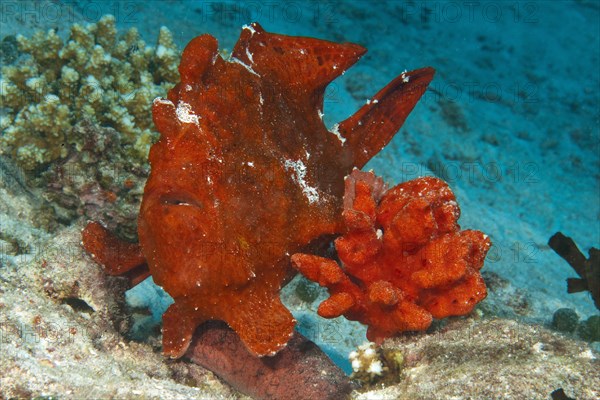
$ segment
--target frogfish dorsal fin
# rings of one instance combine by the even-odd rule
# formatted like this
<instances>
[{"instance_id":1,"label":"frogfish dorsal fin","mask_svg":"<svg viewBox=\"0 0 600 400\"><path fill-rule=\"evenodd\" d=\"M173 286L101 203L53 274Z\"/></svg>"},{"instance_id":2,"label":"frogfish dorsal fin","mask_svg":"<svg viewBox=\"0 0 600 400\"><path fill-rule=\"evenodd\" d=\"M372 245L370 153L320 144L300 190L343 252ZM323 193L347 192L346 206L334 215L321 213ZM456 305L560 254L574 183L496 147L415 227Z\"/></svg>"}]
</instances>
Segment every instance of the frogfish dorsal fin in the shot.
<instances>
[{"instance_id":1,"label":"frogfish dorsal fin","mask_svg":"<svg viewBox=\"0 0 600 400\"><path fill-rule=\"evenodd\" d=\"M354 165L358 168L362 168L373 156L381 151L389 142L400 128L427 88L432 79L435 72L433 68L429 67L409 72L404 72L376 94L371 100L354 114L339 124L339 131L348 141L348 146L354 150Z\"/></svg>"},{"instance_id":2,"label":"frogfish dorsal fin","mask_svg":"<svg viewBox=\"0 0 600 400\"><path fill-rule=\"evenodd\" d=\"M253 23L244 27L239 39L232 52L232 58L239 61L250 68L264 79L272 79L291 88L295 88L299 91L310 93L320 90L324 90L325 86L341 74L360 59L367 49L355 44L347 43L342 44L306 37L294 37L266 32L258 23Z\"/></svg>"}]
</instances>

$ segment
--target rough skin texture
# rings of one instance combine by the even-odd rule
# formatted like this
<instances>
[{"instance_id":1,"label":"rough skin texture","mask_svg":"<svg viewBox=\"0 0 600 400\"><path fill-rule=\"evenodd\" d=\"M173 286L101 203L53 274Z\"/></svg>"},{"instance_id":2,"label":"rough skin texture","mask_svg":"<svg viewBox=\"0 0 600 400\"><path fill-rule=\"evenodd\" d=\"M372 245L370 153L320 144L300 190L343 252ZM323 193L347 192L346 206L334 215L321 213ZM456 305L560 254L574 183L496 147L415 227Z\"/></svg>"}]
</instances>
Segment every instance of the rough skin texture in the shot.
<instances>
[{"instance_id":1,"label":"rough skin texture","mask_svg":"<svg viewBox=\"0 0 600 400\"><path fill-rule=\"evenodd\" d=\"M384 147L398 130L432 79L434 71L430 68L404 73L375 95L372 101L329 133L321 120L325 86L358 60L366 49L354 44L338 44L311 38L292 37L267 33L256 23L244 28L228 62L220 57L216 39L208 34L192 39L184 50L179 68L181 82L169 92L168 98L155 100L153 110L154 123L162 136L150 151L151 174L146 185L138 222L140 247L155 282L164 288L176 301L163 316L163 352L173 358L185 354L196 327L208 320L223 320L234 330L254 355L273 355L284 347L292 335L295 322L291 314L280 301L279 292L290 272L290 255L304 250L322 236L342 233L343 224L341 216L345 177L355 167L361 167ZM85 247L99 253L106 252L105 241L93 239Z\"/></svg>"},{"instance_id":2,"label":"rough skin texture","mask_svg":"<svg viewBox=\"0 0 600 400\"><path fill-rule=\"evenodd\" d=\"M406 182L386 191L382 180L373 174L355 170L346 180L343 216L347 232L334 242L342 266L333 260L307 254L295 254L292 258L293 265L308 278L329 289L330 297L319 306L318 314L326 318L345 317L368 325L367 338L378 343L400 332L425 330L430 326L432 319L467 314L486 296L486 287L479 272L491 243L486 234L471 230L461 230L457 222L460 212L453 193L445 182L433 177L425 177Z\"/></svg>"}]
</instances>

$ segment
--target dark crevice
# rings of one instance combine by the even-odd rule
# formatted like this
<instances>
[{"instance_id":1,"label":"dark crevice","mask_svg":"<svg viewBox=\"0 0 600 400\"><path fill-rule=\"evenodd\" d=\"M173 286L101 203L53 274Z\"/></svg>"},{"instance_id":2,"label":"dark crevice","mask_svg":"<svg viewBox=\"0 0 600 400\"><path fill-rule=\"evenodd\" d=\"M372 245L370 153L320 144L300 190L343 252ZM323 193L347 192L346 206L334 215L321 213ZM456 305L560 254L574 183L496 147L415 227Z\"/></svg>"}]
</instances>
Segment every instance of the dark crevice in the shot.
<instances>
[{"instance_id":1,"label":"dark crevice","mask_svg":"<svg viewBox=\"0 0 600 400\"><path fill-rule=\"evenodd\" d=\"M71 298L66 298L61 301L64 304L66 304L70 306L74 311L82 313L86 313L90 314L96 311L88 304L88 303L83 300L79 298L73 297L69 297Z\"/></svg>"}]
</instances>

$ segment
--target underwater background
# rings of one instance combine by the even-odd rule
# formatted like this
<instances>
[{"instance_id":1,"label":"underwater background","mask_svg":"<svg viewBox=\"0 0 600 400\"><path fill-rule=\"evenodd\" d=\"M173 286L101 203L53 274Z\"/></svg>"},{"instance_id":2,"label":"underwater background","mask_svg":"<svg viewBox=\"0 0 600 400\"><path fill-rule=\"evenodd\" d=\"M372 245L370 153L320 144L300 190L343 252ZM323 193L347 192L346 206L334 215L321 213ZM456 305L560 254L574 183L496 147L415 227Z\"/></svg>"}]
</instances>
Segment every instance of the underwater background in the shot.
<instances>
[{"instance_id":1,"label":"underwater background","mask_svg":"<svg viewBox=\"0 0 600 400\"><path fill-rule=\"evenodd\" d=\"M175 69L183 48L193 38L206 32L216 37L224 56L233 48L243 25L258 21L267 32L361 44L369 53L326 89L323 121L329 127L353 113L401 72L431 65L437 72L431 85L392 142L367 165L392 186L428 174L448 181L461 207L461 226L486 232L494 242L482 271L489 293L470 318L491 336L498 327L486 331L482 321L500 319L510 325L507 346L533 341L527 354L543 353L538 360L528 359L506 369L519 376L518 368L540 368L544 386L541 390L530 374L501 383L470 375L469 367L492 368L490 358L470 365L481 349L465 349L461 363L465 369L446 393L436 386L443 367L422 379L403 380L370 388L354 397L374 399L410 398L411 389L427 398L513 398L519 389L533 398L549 398L551 391L563 387L576 398L599 398L598 354L600 338L597 309L588 291L568 295L565 280L578 274L547 245L551 236L559 231L572 238L586 256L590 248L600 246L600 4L599 0L505 1L77 1L2 1L0 12L1 63L0 214L0 398L24 398L55 395L59 398L182 398L244 398L208 372L195 372L195 384L186 386L189 371L172 372L160 357L159 321L171 298L149 280L127 292L127 306L108 297L120 288L94 287L101 275L85 275L93 264L82 254L77 234L88 219L99 219L128 239L135 239L135 220L147 172L146 153L157 136L149 112L153 97L163 96L178 79ZM284 302L298 320L297 329L324 350L347 374L353 371L347 355L365 341L365 327L341 318L326 321L315 313L320 302L327 297L325 290L298 275L284 290ZM74 67L65 69L53 56L69 38L80 35L81 48L71 48L73 59L98 57L97 71L111 71L114 80L92 82ZM122 349L101 359L97 375L76 371L83 361L106 348L93 343L107 337ZM108 56L93 47L93 40L109 35L112 22L127 45ZM67 92L75 85L89 85L86 97L92 106ZM110 89L124 75L132 86L126 94ZM105 318L114 321L117 313L127 334L119 336L114 324L97 322ZM68 338L52 340L52 325L62 332L68 326ZM483 387L500 386L507 396L479 391ZM457 321L441 321L433 329L440 332ZM556 322L555 312L561 308L568 322ZM100 28L90 34L85 27L96 22ZM50 339L35 327L46 324ZM95 328L75 329L92 320Z\"/></svg>"}]
</instances>

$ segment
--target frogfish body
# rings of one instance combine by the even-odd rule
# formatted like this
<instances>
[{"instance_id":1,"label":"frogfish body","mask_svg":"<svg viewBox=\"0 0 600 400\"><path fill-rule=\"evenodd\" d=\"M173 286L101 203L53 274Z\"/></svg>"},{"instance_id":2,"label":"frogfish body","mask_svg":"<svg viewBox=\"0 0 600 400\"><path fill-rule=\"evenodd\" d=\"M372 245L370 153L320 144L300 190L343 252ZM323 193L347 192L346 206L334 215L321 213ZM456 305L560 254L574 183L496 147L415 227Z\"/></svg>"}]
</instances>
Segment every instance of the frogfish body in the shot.
<instances>
[{"instance_id":1,"label":"frogfish body","mask_svg":"<svg viewBox=\"0 0 600 400\"><path fill-rule=\"evenodd\" d=\"M179 69L181 80L168 94L167 99L155 99L153 106L154 122L161 136L150 152L151 173L145 188L138 221L139 246L120 244L97 223L90 223L83 234L85 247L112 273L123 274L145 263L154 280L173 297L174 302L163 316L163 352L175 358L184 354L197 326L208 320L223 320L237 333L250 351L259 356L274 354L288 343L296 321L280 301L279 292L290 272L290 257L326 235L340 234L344 227L342 218L344 179L355 167L360 168L390 141L424 92L434 73L432 67L401 74L351 117L328 130L322 121L324 92L327 85L359 59L367 50L355 44L339 44L311 38L293 37L269 33L255 23L244 27L228 61L220 56L216 39L208 34L197 37L185 47ZM109 245L119 254L110 254Z\"/></svg>"}]
</instances>

